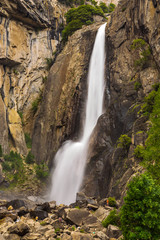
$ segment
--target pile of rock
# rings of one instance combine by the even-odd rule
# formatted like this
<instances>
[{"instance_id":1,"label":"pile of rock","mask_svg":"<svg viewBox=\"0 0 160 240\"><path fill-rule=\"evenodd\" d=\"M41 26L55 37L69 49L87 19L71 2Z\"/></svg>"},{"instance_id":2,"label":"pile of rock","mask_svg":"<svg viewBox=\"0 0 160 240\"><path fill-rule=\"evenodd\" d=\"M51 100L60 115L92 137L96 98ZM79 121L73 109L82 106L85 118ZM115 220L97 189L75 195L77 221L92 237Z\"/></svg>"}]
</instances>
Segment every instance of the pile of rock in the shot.
<instances>
[{"instance_id":1,"label":"pile of rock","mask_svg":"<svg viewBox=\"0 0 160 240\"><path fill-rule=\"evenodd\" d=\"M98 240L112 240L121 239L121 233L119 229L115 226L109 225L107 229L102 226L102 221L108 216L110 211L114 208L107 206L105 198L103 201L97 202L97 200L89 198L83 199L80 198L74 203L69 206L61 205L56 205L56 201L48 202L37 202L29 200L22 200L18 199L10 201L0 200L0 240L93 240L91 239Z\"/></svg>"}]
</instances>

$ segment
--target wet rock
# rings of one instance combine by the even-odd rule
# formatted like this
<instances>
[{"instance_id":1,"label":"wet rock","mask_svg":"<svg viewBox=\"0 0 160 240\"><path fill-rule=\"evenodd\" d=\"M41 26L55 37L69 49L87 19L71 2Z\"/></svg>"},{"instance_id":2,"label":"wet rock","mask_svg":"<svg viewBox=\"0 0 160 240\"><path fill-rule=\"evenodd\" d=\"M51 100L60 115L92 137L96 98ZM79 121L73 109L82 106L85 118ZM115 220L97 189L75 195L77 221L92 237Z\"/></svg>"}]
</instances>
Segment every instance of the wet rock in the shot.
<instances>
[{"instance_id":1,"label":"wet rock","mask_svg":"<svg viewBox=\"0 0 160 240\"><path fill-rule=\"evenodd\" d=\"M51 211L50 204L47 202L44 203L40 205L38 204L37 206L39 207L37 208L45 211L49 213Z\"/></svg>"},{"instance_id":2,"label":"wet rock","mask_svg":"<svg viewBox=\"0 0 160 240\"><path fill-rule=\"evenodd\" d=\"M36 218L37 216L39 220L42 220L48 217L48 213L46 211L40 210L42 209L37 207L33 210L30 210L30 214L31 218Z\"/></svg>"},{"instance_id":3,"label":"wet rock","mask_svg":"<svg viewBox=\"0 0 160 240\"><path fill-rule=\"evenodd\" d=\"M19 222L17 223L13 226L8 229L9 232L15 234L20 235L18 236L23 236L27 233L29 232L29 226L26 224L22 222Z\"/></svg>"},{"instance_id":4,"label":"wet rock","mask_svg":"<svg viewBox=\"0 0 160 240\"><path fill-rule=\"evenodd\" d=\"M11 206L15 209L18 209L24 206L25 207L26 207L26 203L22 200L18 199L17 199L7 202L6 207L9 208L7 207Z\"/></svg>"},{"instance_id":5,"label":"wet rock","mask_svg":"<svg viewBox=\"0 0 160 240\"><path fill-rule=\"evenodd\" d=\"M26 207L22 206L24 207L20 207L18 211L18 216L20 216L20 217L25 215L25 214L29 213L29 211Z\"/></svg>"}]
</instances>

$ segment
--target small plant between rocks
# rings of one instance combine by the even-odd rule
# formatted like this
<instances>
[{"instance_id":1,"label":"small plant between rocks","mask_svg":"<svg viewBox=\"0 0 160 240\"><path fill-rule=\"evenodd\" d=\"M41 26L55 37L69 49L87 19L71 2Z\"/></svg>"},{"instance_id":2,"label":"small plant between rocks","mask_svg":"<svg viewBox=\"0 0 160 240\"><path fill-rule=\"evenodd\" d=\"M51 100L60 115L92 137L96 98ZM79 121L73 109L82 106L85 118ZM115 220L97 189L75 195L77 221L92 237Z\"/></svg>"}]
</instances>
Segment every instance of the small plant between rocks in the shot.
<instances>
[{"instance_id":1,"label":"small plant between rocks","mask_svg":"<svg viewBox=\"0 0 160 240\"><path fill-rule=\"evenodd\" d=\"M128 151L131 144L131 138L125 134L123 135L121 135L118 140L118 147L122 148Z\"/></svg>"}]
</instances>

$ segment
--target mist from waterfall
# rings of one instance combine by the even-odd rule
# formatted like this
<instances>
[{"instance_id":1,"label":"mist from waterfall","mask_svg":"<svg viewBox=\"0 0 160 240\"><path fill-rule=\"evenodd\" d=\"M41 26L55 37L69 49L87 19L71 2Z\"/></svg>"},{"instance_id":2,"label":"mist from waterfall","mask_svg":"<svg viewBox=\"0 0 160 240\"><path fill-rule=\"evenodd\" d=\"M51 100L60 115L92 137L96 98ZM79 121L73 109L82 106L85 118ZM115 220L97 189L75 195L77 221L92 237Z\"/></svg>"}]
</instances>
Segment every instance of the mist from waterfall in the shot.
<instances>
[{"instance_id":1,"label":"mist from waterfall","mask_svg":"<svg viewBox=\"0 0 160 240\"><path fill-rule=\"evenodd\" d=\"M88 145L89 139L99 117L103 112L103 100L105 85L104 77L105 55L105 30L106 22L98 30L95 41L91 57L89 66L88 81L88 95L86 103L86 115L82 137L78 142L74 142L70 140L65 142L61 148L57 152L54 160L55 166L52 177L52 183L50 195L48 200L56 200L57 204L61 204L62 203L68 205L76 201L76 194L80 189L83 179L85 168L87 156Z\"/></svg>"}]
</instances>

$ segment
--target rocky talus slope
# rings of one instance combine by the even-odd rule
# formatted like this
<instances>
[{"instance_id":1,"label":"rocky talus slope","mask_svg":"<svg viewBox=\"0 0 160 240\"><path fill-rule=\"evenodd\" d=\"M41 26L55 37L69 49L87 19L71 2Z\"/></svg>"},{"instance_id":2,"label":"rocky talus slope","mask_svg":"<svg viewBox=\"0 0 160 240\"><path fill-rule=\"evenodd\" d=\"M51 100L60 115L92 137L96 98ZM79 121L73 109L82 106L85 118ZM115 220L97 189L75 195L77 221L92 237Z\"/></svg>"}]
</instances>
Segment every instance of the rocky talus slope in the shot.
<instances>
[{"instance_id":1,"label":"rocky talus slope","mask_svg":"<svg viewBox=\"0 0 160 240\"><path fill-rule=\"evenodd\" d=\"M112 240L121 239L121 233L118 227L109 224L108 228L103 227L101 222L108 216L110 211L114 209L106 204L106 198L97 203L97 201L91 198L87 198L82 193L76 203L69 206L62 205L56 206L55 202L42 202L42 199L37 199L33 197L28 197L28 200L21 200L17 199L10 201L0 200L0 239L3 240L59 240L57 239L66 240L93 240L91 239L100 240Z\"/></svg>"}]
</instances>

